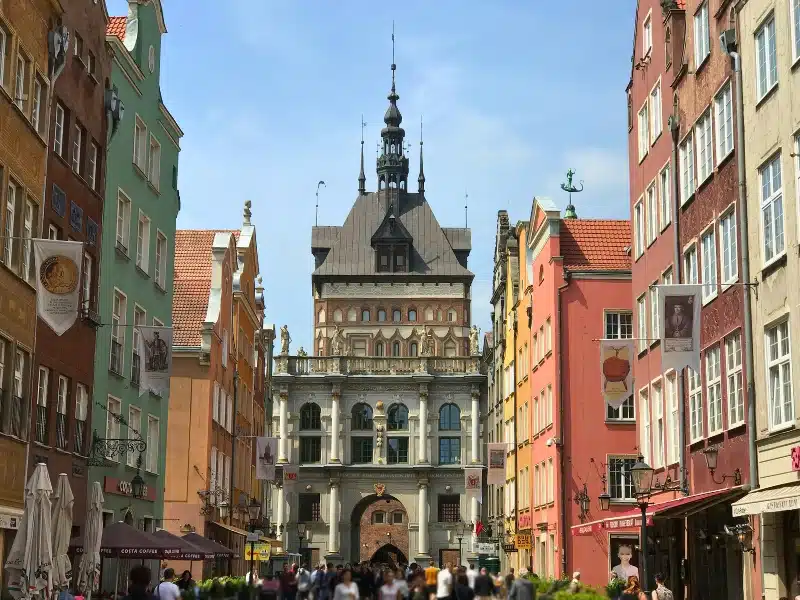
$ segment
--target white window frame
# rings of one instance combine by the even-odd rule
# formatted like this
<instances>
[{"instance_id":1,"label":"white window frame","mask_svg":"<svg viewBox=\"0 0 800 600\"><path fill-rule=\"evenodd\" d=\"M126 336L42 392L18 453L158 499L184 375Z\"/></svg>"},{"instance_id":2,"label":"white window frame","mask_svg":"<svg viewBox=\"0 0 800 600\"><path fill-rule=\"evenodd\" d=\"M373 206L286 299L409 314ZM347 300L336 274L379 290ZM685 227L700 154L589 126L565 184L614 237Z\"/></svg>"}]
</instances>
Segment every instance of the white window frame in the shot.
<instances>
[{"instance_id":1,"label":"white window frame","mask_svg":"<svg viewBox=\"0 0 800 600\"><path fill-rule=\"evenodd\" d=\"M83 131L79 123L75 121L73 128L72 159L72 168L75 173L80 174L81 160L81 154L83 139Z\"/></svg>"},{"instance_id":2,"label":"white window frame","mask_svg":"<svg viewBox=\"0 0 800 600\"><path fill-rule=\"evenodd\" d=\"M34 86L32 102L31 119L31 124L39 134L41 125L41 116L42 96L43 86L38 76L34 77Z\"/></svg>"},{"instance_id":3,"label":"white window frame","mask_svg":"<svg viewBox=\"0 0 800 600\"><path fill-rule=\"evenodd\" d=\"M144 273L149 273L149 255L151 219L140 209L137 224L137 236L136 261L136 266L140 268Z\"/></svg>"},{"instance_id":4,"label":"white window frame","mask_svg":"<svg viewBox=\"0 0 800 600\"><path fill-rule=\"evenodd\" d=\"M690 437L690 443L694 443L703 439L704 437L703 401L702 384L700 374L696 373L693 369L687 368L686 374L689 393L689 409L690 425L689 429Z\"/></svg>"},{"instance_id":5,"label":"white window frame","mask_svg":"<svg viewBox=\"0 0 800 600\"><path fill-rule=\"evenodd\" d=\"M25 56L18 46L17 53L14 94L14 102L20 110L25 111L25 102L24 98L26 90L27 71L28 63Z\"/></svg>"},{"instance_id":6,"label":"white window frame","mask_svg":"<svg viewBox=\"0 0 800 600\"><path fill-rule=\"evenodd\" d=\"M700 237L701 261L701 282L703 285L701 289L701 295L703 304L707 304L718 296L718 275L716 230L713 225L703 232Z\"/></svg>"},{"instance_id":7,"label":"white window frame","mask_svg":"<svg viewBox=\"0 0 800 600\"><path fill-rule=\"evenodd\" d=\"M658 281L655 281L648 289L650 316L650 337L652 338L648 343L648 345L655 343L661 336L660 328L661 323L661 319L659 311L658 290Z\"/></svg>"},{"instance_id":8,"label":"white window frame","mask_svg":"<svg viewBox=\"0 0 800 600\"><path fill-rule=\"evenodd\" d=\"M147 435L147 447L145 461L145 469L147 472L157 474L158 472L160 436L160 420L156 415L148 414Z\"/></svg>"},{"instance_id":9,"label":"white window frame","mask_svg":"<svg viewBox=\"0 0 800 600\"><path fill-rule=\"evenodd\" d=\"M148 142L148 130L145 123L137 113L134 120L133 155L133 162L144 174L147 164Z\"/></svg>"},{"instance_id":10,"label":"white window frame","mask_svg":"<svg viewBox=\"0 0 800 600\"><path fill-rule=\"evenodd\" d=\"M132 202L129 196L121 189L118 190L117 207L116 234L116 242L126 248L129 254L130 248L130 222Z\"/></svg>"},{"instance_id":11,"label":"white window frame","mask_svg":"<svg viewBox=\"0 0 800 600\"><path fill-rule=\"evenodd\" d=\"M645 246L645 236L645 211L643 198L640 198L634 206L634 244L635 258L638 259L643 255Z\"/></svg>"},{"instance_id":12,"label":"white window frame","mask_svg":"<svg viewBox=\"0 0 800 600\"><path fill-rule=\"evenodd\" d=\"M698 186L703 184L714 173L713 135L712 116L710 108L707 108L696 122L695 127L695 132L696 150L695 155L697 159L697 181Z\"/></svg>"},{"instance_id":13,"label":"white window frame","mask_svg":"<svg viewBox=\"0 0 800 600\"><path fill-rule=\"evenodd\" d=\"M93 141L92 141L89 148L88 158L87 181L92 190L96 190L97 178L97 161L99 154L99 146Z\"/></svg>"},{"instance_id":14,"label":"white window frame","mask_svg":"<svg viewBox=\"0 0 800 600\"><path fill-rule=\"evenodd\" d=\"M647 243L648 247L654 243L658 237L659 231L658 200L658 183L655 179L648 187L645 192L646 206L646 221Z\"/></svg>"},{"instance_id":15,"label":"white window frame","mask_svg":"<svg viewBox=\"0 0 800 600\"><path fill-rule=\"evenodd\" d=\"M663 401L664 399L662 378L658 378L651 383L651 403L653 442L652 441L653 459L653 468L660 468L664 466L665 462L665 447L664 438L665 434L664 411Z\"/></svg>"},{"instance_id":16,"label":"white window frame","mask_svg":"<svg viewBox=\"0 0 800 600\"><path fill-rule=\"evenodd\" d=\"M642 51L643 56L647 56L651 52L652 48L652 11L648 13L643 22L642 37L643 44Z\"/></svg>"},{"instance_id":17,"label":"white window frame","mask_svg":"<svg viewBox=\"0 0 800 600\"><path fill-rule=\"evenodd\" d=\"M7 266L12 266L14 258L14 238L16 230L16 212L18 197L22 193L22 188L16 184L13 180L9 179L7 191L4 220L4 238L3 243L4 247L3 260Z\"/></svg>"},{"instance_id":18,"label":"white window frame","mask_svg":"<svg viewBox=\"0 0 800 600\"><path fill-rule=\"evenodd\" d=\"M65 111L63 107L60 103L56 103L54 123L53 149L56 154L63 157L63 138L65 122Z\"/></svg>"},{"instance_id":19,"label":"white window frame","mask_svg":"<svg viewBox=\"0 0 800 600\"><path fill-rule=\"evenodd\" d=\"M130 404L128 407L128 416L127 439L130 440L136 440L140 439L142 428L142 408L136 405ZM126 464L130 467L136 467L139 454L133 451L126 452Z\"/></svg>"},{"instance_id":20,"label":"white window frame","mask_svg":"<svg viewBox=\"0 0 800 600\"><path fill-rule=\"evenodd\" d=\"M769 94L779 81L777 64L776 33L776 25L774 13L771 13L755 32L754 40L755 46L755 70L757 99L758 103Z\"/></svg>"},{"instance_id":21,"label":"white window frame","mask_svg":"<svg viewBox=\"0 0 800 600\"><path fill-rule=\"evenodd\" d=\"M798 238L800 238L800 133L797 133L794 137L794 153L795 155L794 159L795 171L795 191L797 211L798 233ZM800 9L797 10L800 14Z\"/></svg>"},{"instance_id":22,"label":"white window frame","mask_svg":"<svg viewBox=\"0 0 800 600\"><path fill-rule=\"evenodd\" d=\"M718 344L705 352L704 361L704 370L706 401L707 431L708 438L721 433L724 429L722 390L722 377L721 352L720 345Z\"/></svg>"},{"instance_id":23,"label":"white window frame","mask_svg":"<svg viewBox=\"0 0 800 600\"><path fill-rule=\"evenodd\" d=\"M157 138L151 133L149 139L147 166L147 177L152 186L157 190L159 190L161 159L161 145Z\"/></svg>"},{"instance_id":24,"label":"white window frame","mask_svg":"<svg viewBox=\"0 0 800 600\"><path fill-rule=\"evenodd\" d=\"M650 145L650 126L648 100L645 100L637 115L638 137L638 155L640 164L645 159L649 151Z\"/></svg>"},{"instance_id":25,"label":"white window frame","mask_svg":"<svg viewBox=\"0 0 800 600\"><path fill-rule=\"evenodd\" d=\"M790 26L792 45L792 66L800 60L800 0L789 0L791 16Z\"/></svg>"},{"instance_id":26,"label":"white window frame","mask_svg":"<svg viewBox=\"0 0 800 600\"><path fill-rule=\"evenodd\" d=\"M629 472L626 473L625 463L619 461L626 461L630 464L631 462L635 464L637 457L633 456L618 455L608 456L608 463L606 476L609 483L608 488L609 494L614 489L612 485L612 466L621 466L618 470L622 479L621 484L621 488L623 491L623 496L617 497L611 496L611 503L632 503L636 502L634 485ZM625 491L630 491L630 497L624 494Z\"/></svg>"},{"instance_id":27,"label":"white window frame","mask_svg":"<svg viewBox=\"0 0 800 600\"><path fill-rule=\"evenodd\" d=\"M763 241L762 248L763 265L765 267L780 259L786 252L785 227L785 208L783 200L781 153L778 153L759 168L761 235ZM769 235L766 231L767 220L764 213L768 212L771 223ZM776 207L780 209L780 222L778 223L775 217ZM776 169L779 187L775 187ZM771 254L768 255L768 244L771 244ZM779 223L781 232L776 231Z\"/></svg>"},{"instance_id":28,"label":"white window frame","mask_svg":"<svg viewBox=\"0 0 800 600\"><path fill-rule=\"evenodd\" d=\"M651 146L655 144L657 140L660 136L663 130L662 98L661 91L661 80L659 79L655 86L651 89L649 97L650 109L649 107L651 128L650 135L650 142Z\"/></svg>"},{"instance_id":29,"label":"white window frame","mask_svg":"<svg viewBox=\"0 0 800 600\"><path fill-rule=\"evenodd\" d=\"M650 415L650 395L648 385L639 390L639 414L641 415L640 430L639 450L646 463L651 461L651 445L652 437Z\"/></svg>"},{"instance_id":30,"label":"white window frame","mask_svg":"<svg viewBox=\"0 0 800 600\"><path fill-rule=\"evenodd\" d=\"M794 423L795 410L794 405L792 383L791 352L791 335L788 318L766 328L765 333L766 380L767 392L769 430L776 431L791 427ZM777 345L778 353L775 358L771 358L771 345L770 338L773 333L778 336ZM779 385L776 391L778 395L773 395L772 380L777 373ZM780 339L786 339L785 346L786 352L781 348ZM788 384L790 397L786 398L784 392ZM780 420L776 420L776 412L780 413Z\"/></svg>"},{"instance_id":31,"label":"white window frame","mask_svg":"<svg viewBox=\"0 0 800 600\"><path fill-rule=\"evenodd\" d=\"M109 395L108 394L106 408L106 439L121 439L121 424L111 416L113 415L121 416L122 404L122 399ZM106 460L119 463L119 455L105 455Z\"/></svg>"},{"instance_id":32,"label":"white window frame","mask_svg":"<svg viewBox=\"0 0 800 600\"><path fill-rule=\"evenodd\" d=\"M43 407L47 407L49 403L49 383L50 369L40 365L38 369L37 392L37 405Z\"/></svg>"},{"instance_id":33,"label":"white window frame","mask_svg":"<svg viewBox=\"0 0 800 600\"><path fill-rule=\"evenodd\" d=\"M695 284L699 283L698 260L697 244L693 243L684 250L684 267L683 276L685 284Z\"/></svg>"},{"instance_id":34,"label":"white window frame","mask_svg":"<svg viewBox=\"0 0 800 600\"><path fill-rule=\"evenodd\" d=\"M156 284L162 289L166 289L166 279L168 252L168 244L166 236L161 230L157 230L156 244L155 267L154 276Z\"/></svg>"},{"instance_id":35,"label":"white window frame","mask_svg":"<svg viewBox=\"0 0 800 600\"><path fill-rule=\"evenodd\" d=\"M694 47L695 71L703 64L710 54L709 13L708 1L707 0L701 4L694 16Z\"/></svg>"},{"instance_id":36,"label":"white window frame","mask_svg":"<svg viewBox=\"0 0 800 600\"><path fill-rule=\"evenodd\" d=\"M666 419L668 436L666 457L667 465L671 465L679 462L679 429L680 419L678 394L677 375L674 370L665 374L665 402L667 406L667 414Z\"/></svg>"},{"instance_id":37,"label":"white window frame","mask_svg":"<svg viewBox=\"0 0 800 600\"><path fill-rule=\"evenodd\" d=\"M26 281L30 282L32 274L32 241L35 231L34 215L36 206L29 197L25 202L25 206L23 218L23 240L21 240L22 248L21 270L20 275Z\"/></svg>"},{"instance_id":38,"label":"white window frame","mask_svg":"<svg viewBox=\"0 0 800 600\"><path fill-rule=\"evenodd\" d=\"M725 338L726 380L726 391L728 399L728 427L729 429L745 424L744 407L742 363L741 332L737 331Z\"/></svg>"},{"instance_id":39,"label":"white window frame","mask_svg":"<svg viewBox=\"0 0 800 600\"><path fill-rule=\"evenodd\" d=\"M732 86L730 81L727 81L716 95L714 100L715 116L716 156L716 163L719 164L729 155L733 152L735 146L733 122L733 111Z\"/></svg>"},{"instance_id":40,"label":"white window frame","mask_svg":"<svg viewBox=\"0 0 800 600\"><path fill-rule=\"evenodd\" d=\"M681 182L681 206L685 205L695 194L697 181L696 178L694 144L693 134L690 132L681 144L679 148L679 158Z\"/></svg>"},{"instance_id":41,"label":"white window frame","mask_svg":"<svg viewBox=\"0 0 800 600\"><path fill-rule=\"evenodd\" d=\"M118 342L121 346L121 356L120 373L124 373L124 362L125 334L127 314L127 295L119 289L115 287L112 297L112 318L111 335L112 341ZM118 310L113 306L116 303L118 298ZM111 364L111 356L109 356L109 364ZM112 352L112 346L108 351Z\"/></svg>"},{"instance_id":42,"label":"white window frame","mask_svg":"<svg viewBox=\"0 0 800 600\"><path fill-rule=\"evenodd\" d=\"M668 163L659 173L658 183L659 189L659 197L660 229L663 232L671 222L672 213L671 202L671 191L670 168Z\"/></svg>"},{"instance_id":43,"label":"white window frame","mask_svg":"<svg viewBox=\"0 0 800 600\"><path fill-rule=\"evenodd\" d=\"M647 303L646 294L642 294L637 300L637 343L638 353L646 350L649 344L648 333Z\"/></svg>"},{"instance_id":44,"label":"white window frame","mask_svg":"<svg viewBox=\"0 0 800 600\"><path fill-rule=\"evenodd\" d=\"M0 87L5 88L5 67L6 59L10 52L10 36L5 27L4 23L0 22Z\"/></svg>"}]
</instances>

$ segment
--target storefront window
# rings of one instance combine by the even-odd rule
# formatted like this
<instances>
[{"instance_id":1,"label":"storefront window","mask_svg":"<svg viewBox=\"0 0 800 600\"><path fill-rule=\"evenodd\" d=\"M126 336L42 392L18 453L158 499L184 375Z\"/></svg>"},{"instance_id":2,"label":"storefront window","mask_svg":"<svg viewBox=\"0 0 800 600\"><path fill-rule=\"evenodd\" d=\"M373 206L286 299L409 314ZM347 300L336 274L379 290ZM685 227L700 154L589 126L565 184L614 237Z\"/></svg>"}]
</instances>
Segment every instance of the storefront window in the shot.
<instances>
[{"instance_id":1,"label":"storefront window","mask_svg":"<svg viewBox=\"0 0 800 600\"><path fill-rule=\"evenodd\" d=\"M785 532L786 530L785 543L786 575L787 589L790 593L789 597L794 598L800 594L800 551L800 510L783 512L783 518L786 525Z\"/></svg>"}]
</instances>

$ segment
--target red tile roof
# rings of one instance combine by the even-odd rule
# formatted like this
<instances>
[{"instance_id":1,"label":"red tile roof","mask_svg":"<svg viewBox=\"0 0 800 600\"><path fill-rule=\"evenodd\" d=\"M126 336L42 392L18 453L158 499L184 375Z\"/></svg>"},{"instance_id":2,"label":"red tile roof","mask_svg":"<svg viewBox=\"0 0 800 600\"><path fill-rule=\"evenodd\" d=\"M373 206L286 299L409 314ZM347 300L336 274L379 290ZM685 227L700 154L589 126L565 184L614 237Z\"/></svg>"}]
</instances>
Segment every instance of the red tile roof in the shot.
<instances>
[{"instance_id":1,"label":"red tile roof","mask_svg":"<svg viewBox=\"0 0 800 600\"><path fill-rule=\"evenodd\" d=\"M574 219L563 219L561 225L560 241L564 268L569 271L631 271L631 258L629 252L631 244L630 220Z\"/></svg>"},{"instance_id":2,"label":"red tile roof","mask_svg":"<svg viewBox=\"0 0 800 600\"><path fill-rule=\"evenodd\" d=\"M172 315L173 321L173 344L177 346L196 347L201 346L201 328L206 316L211 285L212 249L215 234L219 232L232 233L238 237L238 231L212 230L177 230L175 241L175 260Z\"/></svg>"},{"instance_id":3,"label":"red tile roof","mask_svg":"<svg viewBox=\"0 0 800 600\"><path fill-rule=\"evenodd\" d=\"M126 29L126 22L127 18L123 16L121 17L110 17L107 27L106 35L111 35L115 36L124 41Z\"/></svg>"}]
</instances>

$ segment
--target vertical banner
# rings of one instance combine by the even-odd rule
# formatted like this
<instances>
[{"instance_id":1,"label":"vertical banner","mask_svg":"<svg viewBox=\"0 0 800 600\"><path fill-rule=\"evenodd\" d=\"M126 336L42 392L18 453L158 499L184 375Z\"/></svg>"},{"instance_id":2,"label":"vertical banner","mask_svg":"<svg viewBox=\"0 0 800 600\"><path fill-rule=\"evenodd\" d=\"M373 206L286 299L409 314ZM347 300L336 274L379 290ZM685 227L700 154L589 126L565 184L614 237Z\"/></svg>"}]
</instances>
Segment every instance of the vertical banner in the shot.
<instances>
[{"instance_id":1,"label":"vertical banner","mask_svg":"<svg viewBox=\"0 0 800 600\"><path fill-rule=\"evenodd\" d=\"M36 275L37 299L37 315L60 337L74 324L78 317L80 298L80 289L83 242L40 239L33 239L33 243Z\"/></svg>"},{"instance_id":2,"label":"vertical banner","mask_svg":"<svg viewBox=\"0 0 800 600\"><path fill-rule=\"evenodd\" d=\"M487 445L488 457L488 462L487 483L494 485L501 485L505 484L506 478L506 463L507 443L490 443Z\"/></svg>"},{"instance_id":3,"label":"vertical banner","mask_svg":"<svg viewBox=\"0 0 800 600\"><path fill-rule=\"evenodd\" d=\"M283 465L283 481L284 485L293 485L297 483L298 479L298 465Z\"/></svg>"},{"instance_id":4,"label":"vertical banner","mask_svg":"<svg viewBox=\"0 0 800 600\"><path fill-rule=\"evenodd\" d=\"M156 327L142 326L137 326L139 345L138 351L140 359L140 396L149 391L164 398L169 394L172 356L172 341L173 333L171 328L160 326Z\"/></svg>"},{"instance_id":5,"label":"vertical banner","mask_svg":"<svg viewBox=\"0 0 800 600\"><path fill-rule=\"evenodd\" d=\"M634 341L629 339L602 339L600 343L601 393L607 405L617 410L633 392L632 360L635 355Z\"/></svg>"},{"instance_id":6,"label":"vertical banner","mask_svg":"<svg viewBox=\"0 0 800 600\"><path fill-rule=\"evenodd\" d=\"M659 314L663 320L661 331L661 343L662 371L673 369L678 370L688 366L698 373L700 372L700 336L701 284L689 285L658 285Z\"/></svg>"},{"instance_id":7,"label":"vertical banner","mask_svg":"<svg viewBox=\"0 0 800 600\"><path fill-rule=\"evenodd\" d=\"M257 456L256 473L256 478L260 480L274 481L275 477L275 465L277 454L278 438L270 437L258 437L256 447Z\"/></svg>"},{"instance_id":8,"label":"vertical banner","mask_svg":"<svg viewBox=\"0 0 800 600\"><path fill-rule=\"evenodd\" d=\"M465 489L467 500L471 501L472 498L476 498L479 503L482 503L482 468L464 468L465 478Z\"/></svg>"}]
</instances>

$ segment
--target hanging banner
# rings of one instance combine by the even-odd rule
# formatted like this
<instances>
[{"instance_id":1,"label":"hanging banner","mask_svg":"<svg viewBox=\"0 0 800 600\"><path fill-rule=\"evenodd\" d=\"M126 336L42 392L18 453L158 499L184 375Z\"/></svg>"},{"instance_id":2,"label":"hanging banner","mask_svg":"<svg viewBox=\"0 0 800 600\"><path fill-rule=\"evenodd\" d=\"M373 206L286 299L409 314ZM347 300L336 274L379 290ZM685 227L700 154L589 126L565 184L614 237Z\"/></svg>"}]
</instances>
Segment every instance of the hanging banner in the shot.
<instances>
[{"instance_id":1,"label":"hanging banner","mask_svg":"<svg viewBox=\"0 0 800 600\"><path fill-rule=\"evenodd\" d=\"M477 499L478 503L482 503L482 468L464 468L465 478L465 488L466 496L468 501L473 498Z\"/></svg>"},{"instance_id":2,"label":"hanging banner","mask_svg":"<svg viewBox=\"0 0 800 600\"><path fill-rule=\"evenodd\" d=\"M283 465L283 481L284 485L294 485L298 480L298 465Z\"/></svg>"},{"instance_id":3,"label":"hanging banner","mask_svg":"<svg viewBox=\"0 0 800 600\"><path fill-rule=\"evenodd\" d=\"M498 485L503 485L506 480L506 463L507 443L491 443L487 445L488 461L487 484Z\"/></svg>"},{"instance_id":4,"label":"hanging banner","mask_svg":"<svg viewBox=\"0 0 800 600\"><path fill-rule=\"evenodd\" d=\"M37 300L37 315L60 337L74 324L78 317L80 304L80 289L83 242L41 239L33 239L36 274Z\"/></svg>"},{"instance_id":5,"label":"hanging banner","mask_svg":"<svg viewBox=\"0 0 800 600\"><path fill-rule=\"evenodd\" d=\"M633 385L632 368L632 360L635 355L634 341L629 339L602 339L600 343L601 393L607 405L615 409L619 408L632 394Z\"/></svg>"},{"instance_id":6,"label":"hanging banner","mask_svg":"<svg viewBox=\"0 0 800 600\"><path fill-rule=\"evenodd\" d=\"M169 394L172 357L172 341L173 333L171 328L160 326L156 327L138 326L134 329L138 332L138 351L140 359L140 396L149 391L161 397L165 397Z\"/></svg>"},{"instance_id":7,"label":"hanging banner","mask_svg":"<svg viewBox=\"0 0 800 600\"><path fill-rule=\"evenodd\" d=\"M663 320L661 345L662 371L673 369L678 370L688 366L698 373L700 372L700 335L701 285L693 284L689 285L658 285L659 314Z\"/></svg>"},{"instance_id":8,"label":"hanging banner","mask_svg":"<svg viewBox=\"0 0 800 600\"><path fill-rule=\"evenodd\" d=\"M278 438L270 437L258 437L256 447L257 457L256 474L256 478L260 480L275 481L275 465L277 453ZM286 477L284 468L284 479Z\"/></svg>"}]
</instances>

